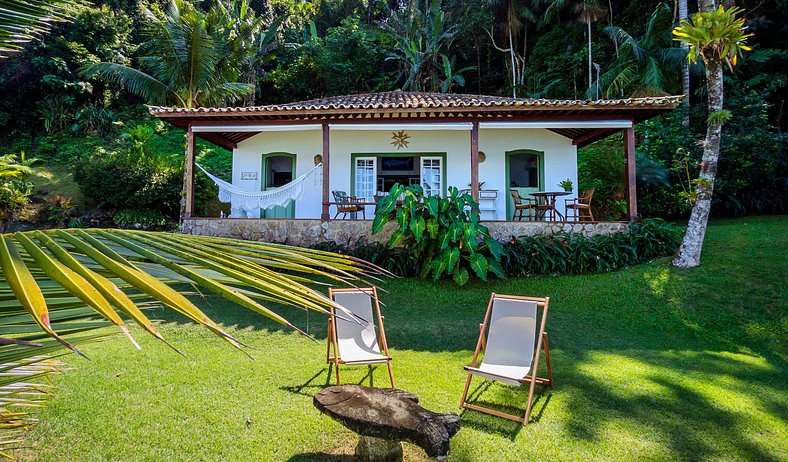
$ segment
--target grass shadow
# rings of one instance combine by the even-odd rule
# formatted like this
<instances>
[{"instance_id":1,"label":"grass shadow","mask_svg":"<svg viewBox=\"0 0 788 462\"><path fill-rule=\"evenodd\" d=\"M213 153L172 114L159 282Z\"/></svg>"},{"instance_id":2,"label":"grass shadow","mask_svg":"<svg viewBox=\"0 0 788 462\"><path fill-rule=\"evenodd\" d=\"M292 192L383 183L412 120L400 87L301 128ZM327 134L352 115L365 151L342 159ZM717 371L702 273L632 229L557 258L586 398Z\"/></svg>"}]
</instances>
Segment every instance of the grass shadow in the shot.
<instances>
[{"instance_id":1,"label":"grass shadow","mask_svg":"<svg viewBox=\"0 0 788 462\"><path fill-rule=\"evenodd\" d=\"M329 363L328 368L324 367L305 382L299 385L291 386L282 386L278 389L288 392L312 398L315 395L306 392L303 390L313 389L317 392L331 386L336 385L333 379L332 372L334 367L333 363ZM375 365L368 365L367 372L361 379L351 381L357 384L371 387L375 387L375 382L374 373L379 367ZM325 381L321 384L314 384L325 372Z\"/></svg>"},{"instance_id":2,"label":"grass shadow","mask_svg":"<svg viewBox=\"0 0 788 462\"><path fill-rule=\"evenodd\" d=\"M287 462L359 462L358 458L352 455L336 455L320 452L312 452L310 453L297 454L287 459Z\"/></svg>"},{"instance_id":3,"label":"grass shadow","mask_svg":"<svg viewBox=\"0 0 788 462\"><path fill-rule=\"evenodd\" d=\"M523 424L470 409L463 409L461 413L462 423L486 433L499 435L514 441L522 429ZM516 416L524 416L527 401L520 399L522 406L503 403L492 400L485 400L481 398L490 388L494 382L489 380L485 380L469 392L466 402ZM540 421L553 395L547 387L537 386L534 393L532 408L529 424L534 424ZM528 385L523 387L510 387L517 395L527 394Z\"/></svg>"},{"instance_id":4,"label":"grass shadow","mask_svg":"<svg viewBox=\"0 0 788 462\"><path fill-rule=\"evenodd\" d=\"M331 367L327 368L324 368L308 379L307 381L300 385L294 386L283 386L278 388L281 390L300 395L312 398L314 394L305 393L304 389L315 389L319 391L332 385L331 382ZM328 371L325 382L321 385L319 384L315 385L314 382L327 371Z\"/></svg>"},{"instance_id":5,"label":"grass shadow","mask_svg":"<svg viewBox=\"0 0 788 462\"><path fill-rule=\"evenodd\" d=\"M629 379L646 391L633 390L615 379L589 375L585 365L600 361L590 355L563 365L564 393L568 398L566 430L573 438L594 442L603 438L612 422L636 421L639 427L651 429L652 437L675 454L692 455L692 460L723 459L755 460L769 462L782 460L758 442L763 428L750 415L720 406L720 394L752 393L751 384L770 392L765 395L778 394L786 378L784 371L761 372L756 383L751 372L742 372L732 359L726 364L719 358L704 360L701 355L691 353L683 360L647 352L640 354L636 351L625 355L617 351L605 353L623 359L631 358L649 366L649 373ZM749 396L753 406L769 409L769 400L759 404L757 398ZM691 375L682 378L681 370L692 370ZM777 413L785 417L784 408L777 408Z\"/></svg>"}]
</instances>

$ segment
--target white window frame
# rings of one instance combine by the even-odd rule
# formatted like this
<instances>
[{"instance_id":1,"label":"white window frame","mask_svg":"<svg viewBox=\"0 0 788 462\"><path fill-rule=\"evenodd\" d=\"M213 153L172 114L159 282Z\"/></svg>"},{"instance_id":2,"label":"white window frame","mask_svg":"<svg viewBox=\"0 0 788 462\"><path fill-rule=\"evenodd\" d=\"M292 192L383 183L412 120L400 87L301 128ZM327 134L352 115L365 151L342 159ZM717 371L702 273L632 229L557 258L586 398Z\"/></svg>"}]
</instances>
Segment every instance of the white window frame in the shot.
<instances>
[{"instance_id":1,"label":"white window frame","mask_svg":"<svg viewBox=\"0 0 788 462\"><path fill-rule=\"evenodd\" d=\"M377 158L371 156L369 157L357 157L353 159L354 179L354 183L353 195L366 201L373 201L375 193L377 192ZM366 191L364 185L360 185L359 164L362 161L366 162L371 161L372 177L371 181L369 183L370 190ZM365 170L370 167L367 165L363 167Z\"/></svg>"},{"instance_id":2,"label":"white window frame","mask_svg":"<svg viewBox=\"0 0 788 462\"><path fill-rule=\"evenodd\" d=\"M443 179L445 165L444 158L440 156L422 156L420 159L420 168L419 172L420 178L420 184L424 190L425 195L431 195L442 196L444 188ZM438 164L438 169L437 178L438 188L428 188L426 182L424 175L425 171L425 162L437 162ZM434 168L434 165L430 165L429 168ZM436 181L432 181L433 185Z\"/></svg>"}]
</instances>

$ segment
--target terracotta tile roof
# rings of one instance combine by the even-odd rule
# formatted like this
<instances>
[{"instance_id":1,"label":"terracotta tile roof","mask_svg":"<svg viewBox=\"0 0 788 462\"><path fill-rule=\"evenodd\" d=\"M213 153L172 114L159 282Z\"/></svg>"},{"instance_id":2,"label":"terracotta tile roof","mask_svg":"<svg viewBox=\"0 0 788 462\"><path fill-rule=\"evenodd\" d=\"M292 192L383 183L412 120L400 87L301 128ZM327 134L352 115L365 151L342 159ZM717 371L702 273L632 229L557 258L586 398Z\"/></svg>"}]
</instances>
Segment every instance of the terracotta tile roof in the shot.
<instances>
[{"instance_id":1,"label":"terracotta tile roof","mask_svg":"<svg viewBox=\"0 0 788 462\"><path fill-rule=\"evenodd\" d=\"M508 108L514 110L543 109L551 108L562 109L628 108L672 108L681 102L682 96L653 97L590 101L588 100L564 100L526 99L496 96L418 92L390 91L392 92L370 93L331 97L300 102L253 107L177 108L155 106L149 108L152 114L158 116L214 113L251 114L284 114L297 111L319 112L341 110L396 110L441 109L450 110L454 108L461 109Z\"/></svg>"}]
</instances>

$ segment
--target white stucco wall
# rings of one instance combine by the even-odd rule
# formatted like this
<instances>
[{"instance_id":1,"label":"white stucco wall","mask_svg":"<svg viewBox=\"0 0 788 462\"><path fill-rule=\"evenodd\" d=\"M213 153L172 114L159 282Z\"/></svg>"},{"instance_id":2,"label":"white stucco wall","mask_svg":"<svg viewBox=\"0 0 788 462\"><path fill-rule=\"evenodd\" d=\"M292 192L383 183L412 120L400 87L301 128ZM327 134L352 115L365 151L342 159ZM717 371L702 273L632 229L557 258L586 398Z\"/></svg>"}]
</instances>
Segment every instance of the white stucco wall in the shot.
<instances>
[{"instance_id":1,"label":"white stucco wall","mask_svg":"<svg viewBox=\"0 0 788 462\"><path fill-rule=\"evenodd\" d=\"M308 130L306 131L278 132L266 132L260 133L240 143L233 152L232 183L246 190L255 191L261 190L263 176L262 169L262 155L282 152L296 155L296 169L293 177L298 177L306 173L314 167L314 155L322 153L322 134L320 130ZM304 195L295 205L295 218L319 218L321 213L322 193L321 173L319 171L306 181ZM257 180L241 180L241 172L256 172ZM254 211L252 217L259 217L259 211Z\"/></svg>"},{"instance_id":2,"label":"white stucco wall","mask_svg":"<svg viewBox=\"0 0 788 462\"><path fill-rule=\"evenodd\" d=\"M395 153L403 155L422 153L446 153L446 186L455 186L461 189L468 188L470 181L470 131L409 130L403 126L409 136L409 147L397 150L391 143L392 130L356 131L332 131L330 137L331 160L330 189L351 192L351 154L372 153ZM508 190L505 165L506 151L529 149L544 152L544 190L559 191L558 182L569 177L577 186L577 151L571 140L544 129L480 129L478 148L486 154L486 161L479 165L479 180L485 182L484 189L498 189L498 219L504 219ZM276 132L263 132L240 143L234 151L233 162L233 184L248 190L260 191L262 176L262 155L277 152L296 154L297 160L295 176L300 176L314 167L314 155L322 153L322 134L319 130ZM304 196L295 204L295 218L319 218L321 213L321 175L317 174L307 184ZM257 172L257 180L241 180L241 172ZM559 210L563 213L563 200L559 200Z\"/></svg>"},{"instance_id":3,"label":"white stucco wall","mask_svg":"<svg viewBox=\"0 0 788 462\"><path fill-rule=\"evenodd\" d=\"M574 183L575 189L572 195L560 197L557 202L559 212L565 215L564 199L576 197L577 191L577 149L570 139L559 135L547 129L480 129L479 138L479 149L486 154L487 160L479 165L479 182L485 181L484 189L494 189L499 191L497 206L499 211L497 219L504 219L508 194L508 184L506 178L506 152L526 149L544 152L544 180L543 191L562 191L557 183L568 178Z\"/></svg>"}]
</instances>

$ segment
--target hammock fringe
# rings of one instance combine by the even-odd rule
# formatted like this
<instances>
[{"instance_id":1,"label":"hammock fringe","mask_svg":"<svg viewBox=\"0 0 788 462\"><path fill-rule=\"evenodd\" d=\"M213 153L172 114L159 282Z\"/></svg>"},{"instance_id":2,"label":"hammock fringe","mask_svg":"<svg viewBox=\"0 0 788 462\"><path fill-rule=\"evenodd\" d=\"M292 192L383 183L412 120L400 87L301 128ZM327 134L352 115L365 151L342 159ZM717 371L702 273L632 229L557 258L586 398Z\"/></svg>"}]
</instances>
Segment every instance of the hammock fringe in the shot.
<instances>
[{"instance_id":1,"label":"hammock fringe","mask_svg":"<svg viewBox=\"0 0 788 462\"><path fill-rule=\"evenodd\" d=\"M268 209L279 206L285 206L291 201L300 199L304 192L304 184L307 178L323 167L318 163L314 168L290 182L280 187L263 191L249 191L240 188L213 175L200 165L196 164L198 168L210 178L219 188L218 198L222 202L231 202L233 209L242 209L246 214L255 209Z\"/></svg>"}]
</instances>

